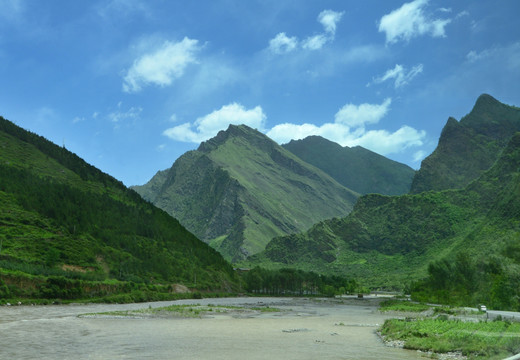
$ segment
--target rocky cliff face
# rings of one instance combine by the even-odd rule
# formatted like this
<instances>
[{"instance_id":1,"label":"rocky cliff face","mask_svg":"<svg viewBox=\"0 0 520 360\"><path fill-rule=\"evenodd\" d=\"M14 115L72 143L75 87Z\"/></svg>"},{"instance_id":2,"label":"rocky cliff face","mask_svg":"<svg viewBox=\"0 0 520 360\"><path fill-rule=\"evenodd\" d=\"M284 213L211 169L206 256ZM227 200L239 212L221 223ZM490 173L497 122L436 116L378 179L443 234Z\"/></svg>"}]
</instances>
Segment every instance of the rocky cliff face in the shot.
<instances>
[{"instance_id":1,"label":"rocky cliff face","mask_svg":"<svg viewBox=\"0 0 520 360\"><path fill-rule=\"evenodd\" d=\"M472 111L459 122L453 118L449 119L442 132L436 150L422 162L421 168L414 177L411 188L411 193L418 193L423 191L462 188L474 180L493 165L503 149L516 131L520 131L520 108L506 105L501 103L492 97L484 94L478 98Z\"/></svg>"},{"instance_id":2,"label":"rocky cliff face","mask_svg":"<svg viewBox=\"0 0 520 360\"><path fill-rule=\"evenodd\" d=\"M358 194L344 187L320 170L304 162L258 131L242 125L230 127L213 138L201 144L197 150L186 153L177 160L169 170L161 171L145 185L133 188L145 198L172 215L197 236L210 244L231 260L239 260L262 250L273 237L305 230L317 222L325 219L348 214L357 198Z\"/></svg>"}]
</instances>

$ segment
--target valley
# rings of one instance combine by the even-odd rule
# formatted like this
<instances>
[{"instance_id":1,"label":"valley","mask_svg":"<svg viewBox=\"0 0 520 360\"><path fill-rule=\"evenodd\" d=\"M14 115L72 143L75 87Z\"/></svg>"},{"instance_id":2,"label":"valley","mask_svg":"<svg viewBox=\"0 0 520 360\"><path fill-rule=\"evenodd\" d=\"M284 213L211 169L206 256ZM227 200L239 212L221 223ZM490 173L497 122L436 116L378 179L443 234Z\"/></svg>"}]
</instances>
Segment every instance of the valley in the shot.
<instances>
[{"instance_id":1,"label":"valley","mask_svg":"<svg viewBox=\"0 0 520 360\"><path fill-rule=\"evenodd\" d=\"M2 147L0 197L2 204L0 242L0 292L2 299L29 298L125 302L211 296L247 291L266 294L290 293L328 295L377 289L410 292L414 299L459 305L485 303L495 308L518 310L516 295L520 263L518 256L520 149L520 110L484 94L478 98L472 111L458 122L450 117L442 133L436 150L422 162L426 164L417 172L361 148L343 148L316 136L281 146L258 131L244 125L232 126L178 159L169 170L159 171L146 185L129 189L63 148L2 119L0 137ZM378 181L365 181L364 189L354 174ZM411 191L391 187L402 180ZM365 160L348 165L355 153ZM465 162L452 163L464 151ZM320 147L327 156L318 157ZM179 294L179 285L187 290Z\"/></svg>"}]
</instances>

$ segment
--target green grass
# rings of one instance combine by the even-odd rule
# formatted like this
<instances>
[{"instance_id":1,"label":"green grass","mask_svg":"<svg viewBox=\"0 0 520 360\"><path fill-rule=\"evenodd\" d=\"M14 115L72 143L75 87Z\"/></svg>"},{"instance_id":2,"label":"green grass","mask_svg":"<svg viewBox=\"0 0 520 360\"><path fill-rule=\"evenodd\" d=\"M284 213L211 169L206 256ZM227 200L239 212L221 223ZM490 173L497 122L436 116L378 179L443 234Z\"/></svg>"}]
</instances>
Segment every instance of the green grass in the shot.
<instances>
[{"instance_id":1,"label":"green grass","mask_svg":"<svg viewBox=\"0 0 520 360\"><path fill-rule=\"evenodd\" d=\"M394 311L403 312L415 312L419 313L431 309L432 307L425 304L415 303L407 301L393 300L388 300L381 303L379 310L382 312Z\"/></svg>"},{"instance_id":2,"label":"green grass","mask_svg":"<svg viewBox=\"0 0 520 360\"><path fill-rule=\"evenodd\" d=\"M499 359L520 352L520 323L513 323L501 321L483 322L468 322L457 320L447 320L444 316L439 318L395 319L386 320L381 329L381 334L388 340L403 340L405 349L432 351L437 353L458 352L473 358L494 358Z\"/></svg>"}]
</instances>

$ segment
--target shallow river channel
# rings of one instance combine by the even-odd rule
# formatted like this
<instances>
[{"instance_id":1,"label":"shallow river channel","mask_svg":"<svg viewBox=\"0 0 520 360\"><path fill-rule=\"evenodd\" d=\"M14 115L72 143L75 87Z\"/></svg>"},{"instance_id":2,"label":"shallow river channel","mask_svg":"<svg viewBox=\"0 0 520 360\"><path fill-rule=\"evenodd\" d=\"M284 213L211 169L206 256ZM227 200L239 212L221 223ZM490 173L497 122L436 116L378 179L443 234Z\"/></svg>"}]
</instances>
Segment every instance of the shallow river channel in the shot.
<instances>
[{"instance_id":1,"label":"shallow river channel","mask_svg":"<svg viewBox=\"0 0 520 360\"><path fill-rule=\"evenodd\" d=\"M385 346L375 332L388 316L381 314L370 300L344 300L273 298L223 298L211 299L114 305L101 304L32 306L0 306L0 359L227 359L267 359L272 360L311 359L426 359L421 353ZM245 315L238 313L217 314L202 318L157 317L151 318L81 316L82 314L166 306L172 304L254 305L276 307L283 312L261 312Z\"/></svg>"}]
</instances>

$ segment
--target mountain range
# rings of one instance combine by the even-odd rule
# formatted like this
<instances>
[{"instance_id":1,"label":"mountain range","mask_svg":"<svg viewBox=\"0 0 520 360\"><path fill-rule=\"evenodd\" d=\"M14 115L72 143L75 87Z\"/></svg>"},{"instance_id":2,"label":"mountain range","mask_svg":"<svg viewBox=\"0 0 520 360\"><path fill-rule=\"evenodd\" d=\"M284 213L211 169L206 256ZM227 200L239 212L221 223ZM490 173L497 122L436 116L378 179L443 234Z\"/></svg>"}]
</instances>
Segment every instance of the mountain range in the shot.
<instances>
[{"instance_id":1,"label":"mountain range","mask_svg":"<svg viewBox=\"0 0 520 360\"><path fill-rule=\"evenodd\" d=\"M262 251L270 240L275 237L304 231L321 220L348 215L359 195L357 190L365 192L402 193L408 191L414 172L411 168L395 162L362 148L345 148L320 137L312 137L281 146L260 132L244 125L237 126L231 125L226 131L222 131L215 137L201 144L197 150L186 153L177 160L170 169L158 172L146 185L132 187L145 198L175 217L192 232L218 250L228 259L235 262ZM355 187L356 191L352 190L349 185Z\"/></svg>"},{"instance_id":2,"label":"mountain range","mask_svg":"<svg viewBox=\"0 0 520 360\"><path fill-rule=\"evenodd\" d=\"M428 267L431 262L442 259L453 259L458 253L463 252L483 261L494 256L502 257L506 268L517 271L518 264L507 256L507 248L517 247L520 224L520 183L520 134L514 131L520 130L520 108L502 104L488 95L481 95L470 113L459 122L450 117L439 139L439 145L432 155L423 161L423 165L414 179L411 193L398 196L371 194L360 197L353 210L348 216L324 221L315 225L307 232L275 238L266 246L266 250L249 258L248 266L262 265L270 267L290 266L303 269L350 275L365 281L371 286L403 288L404 284L427 276Z\"/></svg>"},{"instance_id":3,"label":"mountain range","mask_svg":"<svg viewBox=\"0 0 520 360\"><path fill-rule=\"evenodd\" d=\"M449 118L441 134L437 149L422 162L419 172L361 148L342 147L320 137L312 137L280 146L260 132L243 125L230 127L176 160L171 168L157 173L146 185L130 189L69 151L0 117L0 297L64 298L91 297L167 284L180 283L200 289L237 290L239 281L226 258L243 267L290 268L353 278L372 288L402 289L406 287L423 300L447 301L451 294L464 303L488 301L500 308L520 309L520 204L520 108L503 104L485 93L479 97L470 113L459 121Z\"/></svg>"}]
</instances>

